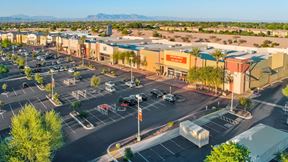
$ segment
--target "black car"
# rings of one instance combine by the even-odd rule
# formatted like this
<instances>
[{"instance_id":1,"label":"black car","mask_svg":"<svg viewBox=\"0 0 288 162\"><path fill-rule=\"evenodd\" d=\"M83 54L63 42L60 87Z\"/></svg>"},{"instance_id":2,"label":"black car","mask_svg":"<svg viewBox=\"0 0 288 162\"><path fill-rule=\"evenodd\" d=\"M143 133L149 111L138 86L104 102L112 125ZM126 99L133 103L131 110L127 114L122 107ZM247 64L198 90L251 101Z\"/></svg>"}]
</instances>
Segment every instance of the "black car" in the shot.
<instances>
[{"instance_id":1,"label":"black car","mask_svg":"<svg viewBox=\"0 0 288 162\"><path fill-rule=\"evenodd\" d=\"M161 90L157 89L153 89L153 91L152 89L150 93L153 94L151 95L157 98L159 98L163 96L164 94Z\"/></svg>"},{"instance_id":2,"label":"black car","mask_svg":"<svg viewBox=\"0 0 288 162\"><path fill-rule=\"evenodd\" d=\"M40 73L41 71L41 69L40 68L36 68L31 71L34 73Z\"/></svg>"},{"instance_id":3,"label":"black car","mask_svg":"<svg viewBox=\"0 0 288 162\"><path fill-rule=\"evenodd\" d=\"M136 100L129 97L124 97L126 98L120 98L119 101L120 106L121 105L126 104L130 106L134 106L138 103L137 102Z\"/></svg>"},{"instance_id":4,"label":"black car","mask_svg":"<svg viewBox=\"0 0 288 162\"><path fill-rule=\"evenodd\" d=\"M23 88L28 88L29 87L27 83L25 81L22 85Z\"/></svg>"},{"instance_id":5,"label":"black car","mask_svg":"<svg viewBox=\"0 0 288 162\"><path fill-rule=\"evenodd\" d=\"M143 101L147 101L148 100L148 96L144 93L139 93L141 94L137 94L142 98Z\"/></svg>"}]
</instances>

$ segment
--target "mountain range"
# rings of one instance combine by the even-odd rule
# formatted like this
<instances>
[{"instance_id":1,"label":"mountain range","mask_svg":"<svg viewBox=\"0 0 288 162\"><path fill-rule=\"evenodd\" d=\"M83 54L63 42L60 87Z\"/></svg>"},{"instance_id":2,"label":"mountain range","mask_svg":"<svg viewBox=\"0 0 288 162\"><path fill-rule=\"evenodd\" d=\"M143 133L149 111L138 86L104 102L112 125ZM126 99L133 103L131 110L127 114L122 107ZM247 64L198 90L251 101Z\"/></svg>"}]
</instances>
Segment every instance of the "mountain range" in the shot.
<instances>
[{"instance_id":1,"label":"mountain range","mask_svg":"<svg viewBox=\"0 0 288 162\"><path fill-rule=\"evenodd\" d=\"M216 18L218 19L212 18L186 18L174 17L154 16L147 16L135 14L110 14L98 13L100 14L92 15L88 15L87 17L81 18L60 18L52 16L37 16L17 15L2 17L0 17L0 23L7 22L47 22L68 21L163 21L167 20L172 21L223 21L246 22L271 22L273 21L265 20L252 20L238 19L234 19ZM274 20L274 22L282 22L284 21L278 20Z\"/></svg>"}]
</instances>

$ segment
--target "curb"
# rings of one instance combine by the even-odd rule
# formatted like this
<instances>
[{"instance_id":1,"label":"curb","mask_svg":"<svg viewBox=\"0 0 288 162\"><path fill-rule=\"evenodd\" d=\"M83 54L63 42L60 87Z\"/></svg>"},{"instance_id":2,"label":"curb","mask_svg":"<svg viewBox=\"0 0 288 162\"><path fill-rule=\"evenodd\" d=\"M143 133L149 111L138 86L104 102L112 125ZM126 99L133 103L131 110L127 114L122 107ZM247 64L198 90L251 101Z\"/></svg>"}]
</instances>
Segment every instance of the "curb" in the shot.
<instances>
[{"instance_id":1,"label":"curb","mask_svg":"<svg viewBox=\"0 0 288 162\"><path fill-rule=\"evenodd\" d=\"M60 103L62 104L56 104L50 97L46 95L46 97L54 106L59 107L57 106L62 106L64 104Z\"/></svg>"},{"instance_id":2,"label":"curb","mask_svg":"<svg viewBox=\"0 0 288 162\"><path fill-rule=\"evenodd\" d=\"M70 112L69 115L79 123L84 129L89 130L93 129L94 127L95 126L86 119L83 119L91 125L91 127L89 128L82 123L77 117L72 114L72 112ZM76 111L77 115L79 115L78 111L77 113Z\"/></svg>"}]
</instances>

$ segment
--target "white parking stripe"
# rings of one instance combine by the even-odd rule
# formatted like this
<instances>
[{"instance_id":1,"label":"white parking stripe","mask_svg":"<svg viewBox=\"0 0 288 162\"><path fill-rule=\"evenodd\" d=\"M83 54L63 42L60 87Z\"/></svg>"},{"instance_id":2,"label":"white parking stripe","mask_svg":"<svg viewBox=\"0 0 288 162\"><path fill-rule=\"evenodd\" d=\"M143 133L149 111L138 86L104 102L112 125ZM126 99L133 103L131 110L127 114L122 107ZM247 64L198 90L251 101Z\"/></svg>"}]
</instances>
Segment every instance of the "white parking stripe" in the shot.
<instances>
[{"instance_id":1,"label":"white parking stripe","mask_svg":"<svg viewBox=\"0 0 288 162\"><path fill-rule=\"evenodd\" d=\"M105 124L105 122L101 120L97 117L95 116L97 115L95 115L90 112L87 112L91 115L103 124Z\"/></svg>"},{"instance_id":2,"label":"white parking stripe","mask_svg":"<svg viewBox=\"0 0 288 162\"><path fill-rule=\"evenodd\" d=\"M76 133L69 124L67 124L61 117L62 123L64 123L75 135Z\"/></svg>"},{"instance_id":3,"label":"white parking stripe","mask_svg":"<svg viewBox=\"0 0 288 162\"><path fill-rule=\"evenodd\" d=\"M138 156L139 154L141 158L142 157L146 162L149 162L149 160L148 160L139 152L137 152Z\"/></svg>"},{"instance_id":4,"label":"white parking stripe","mask_svg":"<svg viewBox=\"0 0 288 162\"><path fill-rule=\"evenodd\" d=\"M216 125L225 129L226 129L228 128L217 123L212 121L211 119L210 122Z\"/></svg>"},{"instance_id":5,"label":"white parking stripe","mask_svg":"<svg viewBox=\"0 0 288 162\"><path fill-rule=\"evenodd\" d=\"M157 152L150 148L150 150L162 159L162 161L165 161L165 158L163 157Z\"/></svg>"},{"instance_id":6,"label":"white parking stripe","mask_svg":"<svg viewBox=\"0 0 288 162\"><path fill-rule=\"evenodd\" d=\"M13 87L12 89L14 93L16 97L17 95L17 94L15 90L14 89Z\"/></svg>"},{"instance_id":7,"label":"white parking stripe","mask_svg":"<svg viewBox=\"0 0 288 162\"><path fill-rule=\"evenodd\" d=\"M34 104L29 100L31 99L27 99L30 104L35 107Z\"/></svg>"},{"instance_id":8,"label":"white parking stripe","mask_svg":"<svg viewBox=\"0 0 288 162\"><path fill-rule=\"evenodd\" d=\"M20 103L21 109L23 109L23 105L19 102L18 101L19 105Z\"/></svg>"},{"instance_id":9,"label":"white parking stripe","mask_svg":"<svg viewBox=\"0 0 288 162\"><path fill-rule=\"evenodd\" d=\"M32 92L35 92L31 86L28 87L30 88Z\"/></svg>"},{"instance_id":10,"label":"white parking stripe","mask_svg":"<svg viewBox=\"0 0 288 162\"><path fill-rule=\"evenodd\" d=\"M122 118L123 120L124 118L124 117L118 113L116 112L114 112L113 111L111 112Z\"/></svg>"},{"instance_id":11,"label":"white parking stripe","mask_svg":"<svg viewBox=\"0 0 288 162\"><path fill-rule=\"evenodd\" d=\"M9 104L9 106L13 115L14 117L15 115L15 114L12 108L11 104Z\"/></svg>"},{"instance_id":12,"label":"white parking stripe","mask_svg":"<svg viewBox=\"0 0 288 162\"><path fill-rule=\"evenodd\" d=\"M47 106L41 101L39 97L37 97L38 101L43 105L46 110L48 110Z\"/></svg>"},{"instance_id":13,"label":"white parking stripe","mask_svg":"<svg viewBox=\"0 0 288 162\"><path fill-rule=\"evenodd\" d=\"M185 148L180 145L177 143L172 139L169 140L172 142L178 147L184 150Z\"/></svg>"},{"instance_id":14,"label":"white parking stripe","mask_svg":"<svg viewBox=\"0 0 288 162\"><path fill-rule=\"evenodd\" d=\"M21 88L24 94L26 94L25 90L22 88Z\"/></svg>"},{"instance_id":15,"label":"white parking stripe","mask_svg":"<svg viewBox=\"0 0 288 162\"><path fill-rule=\"evenodd\" d=\"M162 144L160 144L161 146L173 155L175 155L175 153L166 147Z\"/></svg>"}]
</instances>

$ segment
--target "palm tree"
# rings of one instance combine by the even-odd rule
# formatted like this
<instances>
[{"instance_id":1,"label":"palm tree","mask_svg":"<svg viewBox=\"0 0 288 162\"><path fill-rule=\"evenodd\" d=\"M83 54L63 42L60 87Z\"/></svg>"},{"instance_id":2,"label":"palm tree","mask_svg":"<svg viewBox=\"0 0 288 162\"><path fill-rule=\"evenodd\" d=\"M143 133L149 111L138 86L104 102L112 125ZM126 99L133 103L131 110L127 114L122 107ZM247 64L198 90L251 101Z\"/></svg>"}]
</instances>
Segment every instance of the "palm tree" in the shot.
<instances>
[{"instance_id":1,"label":"palm tree","mask_svg":"<svg viewBox=\"0 0 288 162\"><path fill-rule=\"evenodd\" d=\"M87 38L87 37L83 35L82 37L81 35L80 41L82 48L81 46L80 52L82 59L82 66L84 66L84 60L85 56L83 55L85 55L84 48L85 50L84 46L85 42Z\"/></svg>"},{"instance_id":2,"label":"palm tree","mask_svg":"<svg viewBox=\"0 0 288 162\"><path fill-rule=\"evenodd\" d=\"M226 55L224 53L223 54L221 50L217 49L212 53L212 55L216 60L216 65L218 69L218 65L220 60L225 58Z\"/></svg>"},{"instance_id":3,"label":"palm tree","mask_svg":"<svg viewBox=\"0 0 288 162\"><path fill-rule=\"evenodd\" d=\"M252 104L252 101L248 98L244 97L240 97L242 98L239 98L239 103L243 108L244 106L244 111L247 111L247 109L250 109Z\"/></svg>"},{"instance_id":4,"label":"palm tree","mask_svg":"<svg viewBox=\"0 0 288 162\"><path fill-rule=\"evenodd\" d=\"M195 64L194 65L196 69L197 60L200 55L201 50L198 48L192 48L192 52L190 54L190 62L191 60L191 56L194 56L195 58ZM188 69L191 69L191 62L189 66L190 68Z\"/></svg>"}]
</instances>

